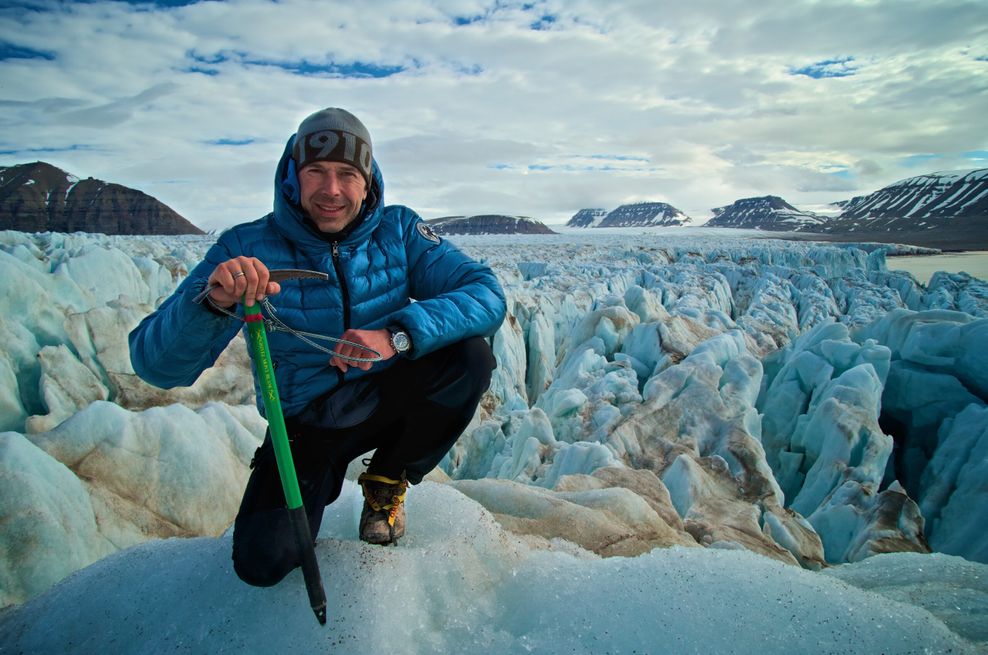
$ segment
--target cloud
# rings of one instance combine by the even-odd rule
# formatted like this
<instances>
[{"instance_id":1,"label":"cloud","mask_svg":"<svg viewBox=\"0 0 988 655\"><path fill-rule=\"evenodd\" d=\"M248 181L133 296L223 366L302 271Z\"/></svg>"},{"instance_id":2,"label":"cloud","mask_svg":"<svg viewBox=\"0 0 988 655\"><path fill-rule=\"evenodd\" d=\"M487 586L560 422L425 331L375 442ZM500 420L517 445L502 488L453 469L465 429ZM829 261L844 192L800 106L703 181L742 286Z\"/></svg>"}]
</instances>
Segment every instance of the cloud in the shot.
<instances>
[{"instance_id":1,"label":"cloud","mask_svg":"<svg viewBox=\"0 0 988 655\"><path fill-rule=\"evenodd\" d=\"M874 177L879 176L882 172L882 167L874 161L866 159L865 160L861 160L855 163L855 168L862 177Z\"/></svg>"},{"instance_id":2,"label":"cloud","mask_svg":"<svg viewBox=\"0 0 988 655\"><path fill-rule=\"evenodd\" d=\"M932 3L767 0L756 5L714 0L658 4L650 0L595 1L393 0L369 5L331 0L234 0L230 2L62 3L37 1L0 8L0 164L17 163L22 153L51 153L51 163L79 174L141 187L207 230L254 218L270 210L273 169L288 137L303 117L324 106L344 106L360 116L371 130L389 201L410 205L428 217L484 211L529 215L552 221L564 221L583 206L610 207L634 200L662 200L696 214L754 195L779 194L793 203L824 203L864 193L917 172L917 156L936 155L931 165L983 165L984 159L964 154L988 151L982 118L988 110L988 52L981 49L988 17L982 3L954 0Z\"/></svg>"},{"instance_id":3,"label":"cloud","mask_svg":"<svg viewBox=\"0 0 988 655\"><path fill-rule=\"evenodd\" d=\"M103 128L118 126L133 116L136 111L147 109L152 106L158 99L168 95L178 89L178 84L164 83L156 85L130 97L120 98L94 106L66 111L57 113L57 119L61 124Z\"/></svg>"}]
</instances>

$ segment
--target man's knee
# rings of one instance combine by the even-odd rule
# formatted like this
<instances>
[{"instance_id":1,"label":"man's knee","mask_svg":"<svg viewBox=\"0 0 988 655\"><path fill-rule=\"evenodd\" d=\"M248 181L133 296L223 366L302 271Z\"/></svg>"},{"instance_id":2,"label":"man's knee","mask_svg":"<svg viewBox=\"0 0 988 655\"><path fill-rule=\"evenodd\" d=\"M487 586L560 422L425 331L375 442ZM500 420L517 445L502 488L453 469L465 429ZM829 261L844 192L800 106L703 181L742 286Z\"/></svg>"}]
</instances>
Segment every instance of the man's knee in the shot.
<instances>
[{"instance_id":1,"label":"man's knee","mask_svg":"<svg viewBox=\"0 0 988 655\"><path fill-rule=\"evenodd\" d=\"M443 406L452 407L478 403L482 395L489 387L492 373L497 364L490 346L484 338L472 337L447 347L442 368L443 383L426 395L426 399Z\"/></svg>"},{"instance_id":2,"label":"man's knee","mask_svg":"<svg viewBox=\"0 0 988 655\"><path fill-rule=\"evenodd\" d=\"M461 356L468 370L479 375L484 375L489 380L492 371L496 368L497 364L491 347L486 339L482 337L472 337L460 342L459 343L462 354Z\"/></svg>"},{"instance_id":3,"label":"man's knee","mask_svg":"<svg viewBox=\"0 0 988 655\"><path fill-rule=\"evenodd\" d=\"M232 557L235 572L242 581L253 586L268 587L277 584L289 573L298 566L299 556L293 535L288 524L288 515L284 509L260 513L264 516L253 515L249 520L237 520L234 528Z\"/></svg>"},{"instance_id":4,"label":"man's knee","mask_svg":"<svg viewBox=\"0 0 988 655\"><path fill-rule=\"evenodd\" d=\"M269 587L277 584L295 567L283 568L273 568L270 562L261 562L255 559L247 560L240 558L234 553L233 563L236 574L242 581L252 586L261 587Z\"/></svg>"}]
</instances>

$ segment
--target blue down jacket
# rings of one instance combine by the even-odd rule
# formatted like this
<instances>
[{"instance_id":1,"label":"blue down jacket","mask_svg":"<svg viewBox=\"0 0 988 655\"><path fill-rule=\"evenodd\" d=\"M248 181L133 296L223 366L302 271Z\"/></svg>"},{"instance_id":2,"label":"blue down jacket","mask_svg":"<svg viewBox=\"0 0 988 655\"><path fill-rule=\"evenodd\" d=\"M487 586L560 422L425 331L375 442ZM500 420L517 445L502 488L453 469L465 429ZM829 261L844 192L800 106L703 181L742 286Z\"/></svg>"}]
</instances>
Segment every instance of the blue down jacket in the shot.
<instances>
[{"instance_id":1,"label":"blue down jacket","mask_svg":"<svg viewBox=\"0 0 988 655\"><path fill-rule=\"evenodd\" d=\"M136 373L151 384L165 388L190 385L213 363L244 324L192 301L218 263L240 255L256 257L270 269L294 268L318 270L329 274L329 281L307 279L283 281L280 293L269 298L280 320L294 329L338 337L348 328L373 329L397 325L408 331L414 348L409 356L417 358L470 336L492 336L503 320L506 308L503 292L491 270L463 254L446 240L436 240L415 212L404 206L383 206L383 177L374 161L372 189L356 227L343 236L319 233L305 218L298 202L290 138L275 177L274 211L261 219L226 230L171 296L130 333L131 360ZM311 400L346 380L378 372L396 360L377 363L367 372L352 367L344 374L328 364L329 356L282 331L268 333L284 415L296 415ZM258 394L258 408L264 407Z\"/></svg>"}]
</instances>

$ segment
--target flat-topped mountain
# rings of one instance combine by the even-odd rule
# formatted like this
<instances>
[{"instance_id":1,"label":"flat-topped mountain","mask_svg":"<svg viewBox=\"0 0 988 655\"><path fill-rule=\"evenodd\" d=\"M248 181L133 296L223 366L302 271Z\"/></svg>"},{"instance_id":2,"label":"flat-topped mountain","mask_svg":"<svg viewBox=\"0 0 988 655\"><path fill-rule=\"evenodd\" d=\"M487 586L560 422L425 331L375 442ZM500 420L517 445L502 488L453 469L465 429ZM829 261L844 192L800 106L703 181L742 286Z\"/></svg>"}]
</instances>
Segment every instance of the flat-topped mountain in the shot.
<instances>
[{"instance_id":1,"label":"flat-topped mountain","mask_svg":"<svg viewBox=\"0 0 988 655\"><path fill-rule=\"evenodd\" d=\"M724 227L780 231L818 231L828 218L813 213L799 210L780 197L766 196L742 199L736 201L730 205L713 209L714 216L705 225L711 227Z\"/></svg>"},{"instance_id":2,"label":"flat-topped mountain","mask_svg":"<svg viewBox=\"0 0 988 655\"><path fill-rule=\"evenodd\" d=\"M556 234L541 222L529 217L489 214L484 215L444 217L427 221L428 225L438 234L446 235L463 234L473 235L486 234Z\"/></svg>"},{"instance_id":3,"label":"flat-topped mountain","mask_svg":"<svg viewBox=\"0 0 988 655\"><path fill-rule=\"evenodd\" d=\"M39 162L0 168L0 229L9 229L27 232L85 232L111 234L152 235L202 234L205 233L163 203L141 191L91 178L81 179L47 163Z\"/></svg>"},{"instance_id":4,"label":"flat-topped mountain","mask_svg":"<svg viewBox=\"0 0 988 655\"><path fill-rule=\"evenodd\" d=\"M693 220L680 210L664 202L642 202L622 205L604 215L605 210L599 209L582 209L567 222L567 227L639 227L672 226L686 225Z\"/></svg>"}]
</instances>

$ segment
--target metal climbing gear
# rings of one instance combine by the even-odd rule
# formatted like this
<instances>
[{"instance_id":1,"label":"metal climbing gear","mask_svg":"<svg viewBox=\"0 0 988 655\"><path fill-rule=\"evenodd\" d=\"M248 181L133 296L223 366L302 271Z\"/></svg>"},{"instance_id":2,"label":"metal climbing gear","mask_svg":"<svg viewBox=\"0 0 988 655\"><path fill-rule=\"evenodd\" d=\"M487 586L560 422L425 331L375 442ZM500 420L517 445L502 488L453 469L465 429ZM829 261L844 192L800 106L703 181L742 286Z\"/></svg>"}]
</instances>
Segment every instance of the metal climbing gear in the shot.
<instances>
[{"instance_id":1,"label":"metal climbing gear","mask_svg":"<svg viewBox=\"0 0 988 655\"><path fill-rule=\"evenodd\" d=\"M289 333L310 346L331 356L354 363L377 362L384 358L381 353L367 346L345 339L298 330L287 325L278 318L274 307L266 297L259 302L264 311L259 313L262 324L268 332L283 331ZM329 280L328 273L303 269L276 269L269 272L269 281L280 282L291 279L314 279ZM193 302L200 304L205 301L210 303L211 307L224 314L238 320L246 320L246 316L241 316L215 304L209 298L209 293L220 285L214 283L207 286L193 298ZM351 356L339 354L313 341L315 339L352 346L367 352L369 356Z\"/></svg>"}]
</instances>

